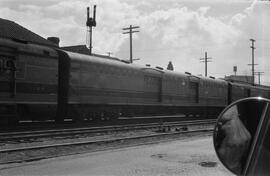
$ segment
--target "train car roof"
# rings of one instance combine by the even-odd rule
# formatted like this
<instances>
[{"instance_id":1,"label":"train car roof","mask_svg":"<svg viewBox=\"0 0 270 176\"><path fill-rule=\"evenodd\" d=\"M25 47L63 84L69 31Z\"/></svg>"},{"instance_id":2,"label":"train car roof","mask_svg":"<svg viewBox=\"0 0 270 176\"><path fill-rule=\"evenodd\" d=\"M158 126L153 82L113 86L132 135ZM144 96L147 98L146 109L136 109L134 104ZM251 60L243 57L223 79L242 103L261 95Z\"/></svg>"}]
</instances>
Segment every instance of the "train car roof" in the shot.
<instances>
[{"instance_id":1,"label":"train car roof","mask_svg":"<svg viewBox=\"0 0 270 176\"><path fill-rule=\"evenodd\" d=\"M88 55L77 53L72 52L68 51L62 50L63 51L68 54L68 56L72 59L70 60L75 60L87 62L91 62L99 64L104 64L113 66L118 67L126 68L131 69L140 69L136 67L135 68L134 64L128 64L128 63L117 60L109 59L105 59L105 58L94 55Z\"/></svg>"},{"instance_id":2,"label":"train car roof","mask_svg":"<svg viewBox=\"0 0 270 176\"><path fill-rule=\"evenodd\" d=\"M27 54L34 54L47 56L55 58L57 58L57 53L55 49L47 46L36 44L26 42L22 41L20 41L9 39L0 38L0 46L7 47L14 49L15 49L15 52Z\"/></svg>"},{"instance_id":3,"label":"train car roof","mask_svg":"<svg viewBox=\"0 0 270 176\"><path fill-rule=\"evenodd\" d=\"M238 86L254 89L259 89L266 90L270 90L270 87L269 86L254 84L256 85L249 84L251 83L246 83L234 82L230 82L230 84L237 86Z\"/></svg>"},{"instance_id":4,"label":"train car roof","mask_svg":"<svg viewBox=\"0 0 270 176\"><path fill-rule=\"evenodd\" d=\"M190 79L196 81L201 81L205 82L214 83L227 84L226 80L205 77L193 75L189 73L184 73L162 69L161 67L156 67L144 66L136 64L131 64L127 62L123 62L118 60L105 59L94 55L86 55L67 51L63 51L67 53L72 60L77 60L89 62L93 62L99 64L104 64L133 70L142 71L143 71L150 74L162 75L168 77L173 77L177 78L182 77L188 79Z\"/></svg>"}]
</instances>

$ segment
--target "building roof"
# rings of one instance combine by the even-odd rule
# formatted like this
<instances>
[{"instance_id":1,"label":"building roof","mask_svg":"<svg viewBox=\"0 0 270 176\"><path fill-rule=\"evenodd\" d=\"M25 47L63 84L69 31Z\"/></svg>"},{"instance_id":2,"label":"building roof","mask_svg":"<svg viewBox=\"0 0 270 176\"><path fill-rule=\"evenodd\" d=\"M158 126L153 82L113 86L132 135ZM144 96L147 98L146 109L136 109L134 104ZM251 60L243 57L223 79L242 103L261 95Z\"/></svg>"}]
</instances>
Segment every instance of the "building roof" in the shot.
<instances>
[{"instance_id":1,"label":"building roof","mask_svg":"<svg viewBox=\"0 0 270 176\"><path fill-rule=\"evenodd\" d=\"M87 49L86 45L74 45L76 46L71 46L61 47L61 49L68 51L69 51L82 54L90 55L103 58L107 59L118 60L120 61L120 59L115 57L105 56L107 55L93 54L95 53L90 54L90 52L88 48Z\"/></svg>"},{"instance_id":2,"label":"building roof","mask_svg":"<svg viewBox=\"0 0 270 176\"><path fill-rule=\"evenodd\" d=\"M55 47L57 45L49 41L35 33L12 21L0 18L0 38L5 38L19 41L26 42L43 45Z\"/></svg>"}]
</instances>

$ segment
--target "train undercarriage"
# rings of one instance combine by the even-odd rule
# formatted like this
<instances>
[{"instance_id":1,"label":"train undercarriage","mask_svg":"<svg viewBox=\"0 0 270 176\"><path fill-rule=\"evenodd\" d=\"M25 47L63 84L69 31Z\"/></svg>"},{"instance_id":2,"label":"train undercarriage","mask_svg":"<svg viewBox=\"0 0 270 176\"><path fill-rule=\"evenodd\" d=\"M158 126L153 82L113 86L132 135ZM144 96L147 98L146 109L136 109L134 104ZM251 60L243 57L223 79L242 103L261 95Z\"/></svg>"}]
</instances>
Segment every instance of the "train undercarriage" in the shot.
<instances>
[{"instance_id":1,"label":"train undercarriage","mask_svg":"<svg viewBox=\"0 0 270 176\"><path fill-rule=\"evenodd\" d=\"M37 104L6 104L1 106L0 107L1 118L0 123L2 125L14 125L17 123L25 121L41 121L55 121L59 123L63 122L67 120L78 122L89 121L103 121L116 120L120 117L127 117L150 116L183 115L186 117L201 118L216 118L218 114L222 111L223 107L201 107L199 106L195 107L173 106L155 106L125 105L76 105L78 104L68 105L66 115L57 115L57 105L55 104L35 105Z\"/></svg>"}]
</instances>

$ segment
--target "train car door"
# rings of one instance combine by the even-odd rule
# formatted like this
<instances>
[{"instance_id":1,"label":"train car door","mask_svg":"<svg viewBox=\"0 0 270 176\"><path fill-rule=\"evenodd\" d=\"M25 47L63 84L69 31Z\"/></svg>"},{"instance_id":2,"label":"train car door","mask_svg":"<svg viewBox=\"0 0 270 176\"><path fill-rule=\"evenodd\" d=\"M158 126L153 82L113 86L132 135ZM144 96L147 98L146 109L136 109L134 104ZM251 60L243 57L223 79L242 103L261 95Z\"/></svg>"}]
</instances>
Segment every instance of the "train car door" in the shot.
<instances>
[{"instance_id":1,"label":"train car door","mask_svg":"<svg viewBox=\"0 0 270 176\"><path fill-rule=\"evenodd\" d=\"M144 78L144 84L145 98L151 101L157 102L161 102L162 100L162 79L159 77L152 76L146 75Z\"/></svg>"},{"instance_id":2,"label":"train car door","mask_svg":"<svg viewBox=\"0 0 270 176\"><path fill-rule=\"evenodd\" d=\"M0 83L1 81L0 91L5 93L10 98L15 97L16 93L16 69L15 60L13 57L1 56L0 54Z\"/></svg>"},{"instance_id":3,"label":"train car door","mask_svg":"<svg viewBox=\"0 0 270 176\"><path fill-rule=\"evenodd\" d=\"M192 104L193 103L199 103L199 83L194 81L190 81L189 88L189 90Z\"/></svg>"}]
</instances>

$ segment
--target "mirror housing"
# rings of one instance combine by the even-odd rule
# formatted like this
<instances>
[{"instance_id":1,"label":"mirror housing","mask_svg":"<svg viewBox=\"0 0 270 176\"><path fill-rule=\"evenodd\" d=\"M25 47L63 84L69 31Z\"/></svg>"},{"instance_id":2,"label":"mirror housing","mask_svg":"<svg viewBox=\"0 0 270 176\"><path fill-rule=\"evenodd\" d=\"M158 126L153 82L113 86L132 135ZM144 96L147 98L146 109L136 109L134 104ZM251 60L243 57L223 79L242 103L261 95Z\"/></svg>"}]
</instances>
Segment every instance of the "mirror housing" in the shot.
<instances>
[{"instance_id":1,"label":"mirror housing","mask_svg":"<svg viewBox=\"0 0 270 176\"><path fill-rule=\"evenodd\" d=\"M268 107L269 100L259 97L252 97L239 100L231 104L222 111L217 120L214 130L213 137L214 147L217 155L219 159L225 167L235 174L240 175L245 175L247 170L251 155L253 151L260 126L265 116L266 111Z\"/></svg>"}]
</instances>

